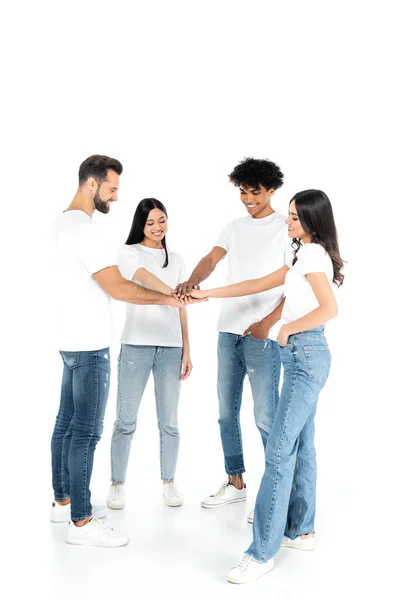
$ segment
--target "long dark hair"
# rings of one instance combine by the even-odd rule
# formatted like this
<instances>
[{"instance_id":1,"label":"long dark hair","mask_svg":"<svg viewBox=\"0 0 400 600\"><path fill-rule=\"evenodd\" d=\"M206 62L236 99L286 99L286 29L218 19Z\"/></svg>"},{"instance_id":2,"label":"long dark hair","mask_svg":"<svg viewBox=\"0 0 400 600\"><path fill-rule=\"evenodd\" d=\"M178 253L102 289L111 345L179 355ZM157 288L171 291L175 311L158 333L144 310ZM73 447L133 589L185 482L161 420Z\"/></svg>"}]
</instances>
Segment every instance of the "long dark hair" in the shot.
<instances>
[{"instance_id":1,"label":"long dark hair","mask_svg":"<svg viewBox=\"0 0 400 600\"><path fill-rule=\"evenodd\" d=\"M329 255L332 261L334 272L333 281L338 287L343 284L344 276L341 272L344 264L339 252L338 239L336 227L332 207L329 198L323 191L319 190L309 189L298 193L294 195L289 204L294 200L296 204L296 211L301 224L305 232L311 235L311 241L321 245ZM292 244L295 249L293 265L297 260L297 253L301 244L299 239L294 238Z\"/></svg>"},{"instance_id":2,"label":"long dark hair","mask_svg":"<svg viewBox=\"0 0 400 600\"><path fill-rule=\"evenodd\" d=\"M152 198L147 198L140 201L135 211L131 228L126 243L127 245L138 244L144 239L144 228L150 212L155 208L161 210L165 215L168 218L167 210L163 204L159 200ZM164 236L161 242L164 250L166 258L162 268L167 267L169 262L166 241L166 236Z\"/></svg>"}]
</instances>

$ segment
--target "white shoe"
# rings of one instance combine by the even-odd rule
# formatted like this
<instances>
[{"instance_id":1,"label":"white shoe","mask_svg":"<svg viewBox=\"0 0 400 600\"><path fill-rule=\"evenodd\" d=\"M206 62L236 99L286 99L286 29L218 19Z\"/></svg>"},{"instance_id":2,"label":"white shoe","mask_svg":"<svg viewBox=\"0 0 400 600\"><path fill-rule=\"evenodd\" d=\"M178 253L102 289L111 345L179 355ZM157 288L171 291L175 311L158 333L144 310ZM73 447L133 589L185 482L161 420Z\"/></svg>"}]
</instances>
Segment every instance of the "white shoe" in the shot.
<instances>
[{"instance_id":1,"label":"white shoe","mask_svg":"<svg viewBox=\"0 0 400 600\"><path fill-rule=\"evenodd\" d=\"M117 484L111 486L108 494L107 501L107 506L111 509L119 510L125 508L125 495L124 488L123 484Z\"/></svg>"},{"instance_id":2,"label":"white shoe","mask_svg":"<svg viewBox=\"0 0 400 600\"><path fill-rule=\"evenodd\" d=\"M247 518L247 522L250 524L253 524L254 518L254 510L253 510L248 514Z\"/></svg>"},{"instance_id":3,"label":"white shoe","mask_svg":"<svg viewBox=\"0 0 400 600\"><path fill-rule=\"evenodd\" d=\"M286 536L284 536L281 546L295 549L309 551L314 550L315 546L315 538L314 536L306 538L302 538L299 536L294 539L293 540Z\"/></svg>"},{"instance_id":4,"label":"white shoe","mask_svg":"<svg viewBox=\"0 0 400 600\"><path fill-rule=\"evenodd\" d=\"M129 537L125 534L121 535L117 535L114 530L102 520L93 517L88 523L80 527L76 526L73 522L70 522L67 533L66 542L75 545L108 547L116 547L123 546L129 543Z\"/></svg>"},{"instance_id":5,"label":"white shoe","mask_svg":"<svg viewBox=\"0 0 400 600\"><path fill-rule=\"evenodd\" d=\"M183 496L179 490L176 486L174 482L163 484L163 494L164 500L166 505L172 507L177 507L183 505Z\"/></svg>"},{"instance_id":6,"label":"white shoe","mask_svg":"<svg viewBox=\"0 0 400 600\"><path fill-rule=\"evenodd\" d=\"M51 513L51 522L58 523L69 522L71 519L70 504L66 505L61 505L54 500L52 504ZM103 505L92 505L92 515L99 519L106 517L107 513L107 508Z\"/></svg>"},{"instance_id":7,"label":"white shoe","mask_svg":"<svg viewBox=\"0 0 400 600\"><path fill-rule=\"evenodd\" d=\"M226 504L240 502L245 501L247 496L247 492L246 485L240 490L236 488L233 484L228 481L223 483L217 492L213 495L207 497L201 502L201 506L205 508L214 508L226 505Z\"/></svg>"},{"instance_id":8,"label":"white shoe","mask_svg":"<svg viewBox=\"0 0 400 600\"><path fill-rule=\"evenodd\" d=\"M274 566L274 560L273 558L265 562L258 562L247 554L245 554L242 560L228 572L227 578L229 582L237 584L249 583L254 581L270 571L271 571Z\"/></svg>"}]
</instances>

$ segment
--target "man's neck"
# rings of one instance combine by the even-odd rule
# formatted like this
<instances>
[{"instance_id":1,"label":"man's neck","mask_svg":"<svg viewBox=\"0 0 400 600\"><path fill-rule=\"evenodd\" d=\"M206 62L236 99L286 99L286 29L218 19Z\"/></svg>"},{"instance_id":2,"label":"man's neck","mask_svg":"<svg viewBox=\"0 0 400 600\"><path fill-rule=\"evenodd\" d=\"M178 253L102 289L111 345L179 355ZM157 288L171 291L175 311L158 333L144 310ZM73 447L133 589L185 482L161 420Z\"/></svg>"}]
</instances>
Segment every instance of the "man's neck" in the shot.
<instances>
[{"instance_id":1,"label":"man's neck","mask_svg":"<svg viewBox=\"0 0 400 600\"><path fill-rule=\"evenodd\" d=\"M75 195L71 203L68 207L65 212L73 210L78 210L82 211L86 214L91 218L92 218L95 209L92 200L86 197L78 191Z\"/></svg>"},{"instance_id":2,"label":"man's neck","mask_svg":"<svg viewBox=\"0 0 400 600\"><path fill-rule=\"evenodd\" d=\"M253 215L253 219L260 219L269 216L275 212L273 208L269 205L263 210L263 211L254 216Z\"/></svg>"}]
</instances>

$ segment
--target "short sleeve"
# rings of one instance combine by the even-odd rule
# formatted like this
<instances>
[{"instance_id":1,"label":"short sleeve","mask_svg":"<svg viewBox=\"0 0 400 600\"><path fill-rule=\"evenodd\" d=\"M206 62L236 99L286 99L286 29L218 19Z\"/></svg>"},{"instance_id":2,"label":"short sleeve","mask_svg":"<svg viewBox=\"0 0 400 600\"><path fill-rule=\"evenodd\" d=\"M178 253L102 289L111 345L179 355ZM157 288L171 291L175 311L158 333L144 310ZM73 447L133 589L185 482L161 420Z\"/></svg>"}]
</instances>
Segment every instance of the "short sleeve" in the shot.
<instances>
[{"instance_id":1,"label":"short sleeve","mask_svg":"<svg viewBox=\"0 0 400 600\"><path fill-rule=\"evenodd\" d=\"M132 245L124 245L118 253L118 266L120 270L122 275L125 279L132 280L136 271L143 266L142 265L140 259L139 251Z\"/></svg>"},{"instance_id":2,"label":"short sleeve","mask_svg":"<svg viewBox=\"0 0 400 600\"><path fill-rule=\"evenodd\" d=\"M229 223L220 233L217 239L215 246L222 247L225 251L229 252L229 243L231 238L232 228L232 223Z\"/></svg>"},{"instance_id":3,"label":"short sleeve","mask_svg":"<svg viewBox=\"0 0 400 600\"><path fill-rule=\"evenodd\" d=\"M297 269L301 274L306 275L312 273L326 272L326 251L320 244L310 243L302 246L298 253L298 262Z\"/></svg>"},{"instance_id":4,"label":"short sleeve","mask_svg":"<svg viewBox=\"0 0 400 600\"><path fill-rule=\"evenodd\" d=\"M84 238L80 246L81 259L88 272L92 275L108 267L115 266L117 265L117 261L116 252L111 249L100 228L97 224L93 224L89 232L85 231Z\"/></svg>"}]
</instances>

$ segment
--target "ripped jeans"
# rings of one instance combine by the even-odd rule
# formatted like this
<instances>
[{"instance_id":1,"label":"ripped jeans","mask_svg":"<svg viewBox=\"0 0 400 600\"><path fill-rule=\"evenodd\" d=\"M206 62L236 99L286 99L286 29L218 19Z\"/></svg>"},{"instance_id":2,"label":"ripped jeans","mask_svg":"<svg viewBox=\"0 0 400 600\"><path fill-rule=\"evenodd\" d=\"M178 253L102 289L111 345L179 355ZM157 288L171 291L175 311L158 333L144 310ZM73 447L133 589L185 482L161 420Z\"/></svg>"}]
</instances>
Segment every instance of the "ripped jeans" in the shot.
<instances>
[{"instance_id":1,"label":"ripped jeans","mask_svg":"<svg viewBox=\"0 0 400 600\"><path fill-rule=\"evenodd\" d=\"M220 333L218 343L218 378L219 422L221 439L224 455L226 473L231 476L245 472L240 421L240 414L244 377L248 375L250 383L254 405L254 415L256 424L260 432L263 444L265 448L272 425L279 398L279 383L281 363L278 343L268 339L256 339L251 334L244 337L238 334Z\"/></svg>"},{"instance_id":2,"label":"ripped jeans","mask_svg":"<svg viewBox=\"0 0 400 600\"><path fill-rule=\"evenodd\" d=\"M91 496L89 488L93 465L94 451L102 433L104 417L109 391L110 359L109 347L96 351L60 352L64 365L62 381L60 405L51 442L52 460L52 480L55 500L61 501L71 498L71 519L75 521L84 520L92 514Z\"/></svg>"}]
</instances>

